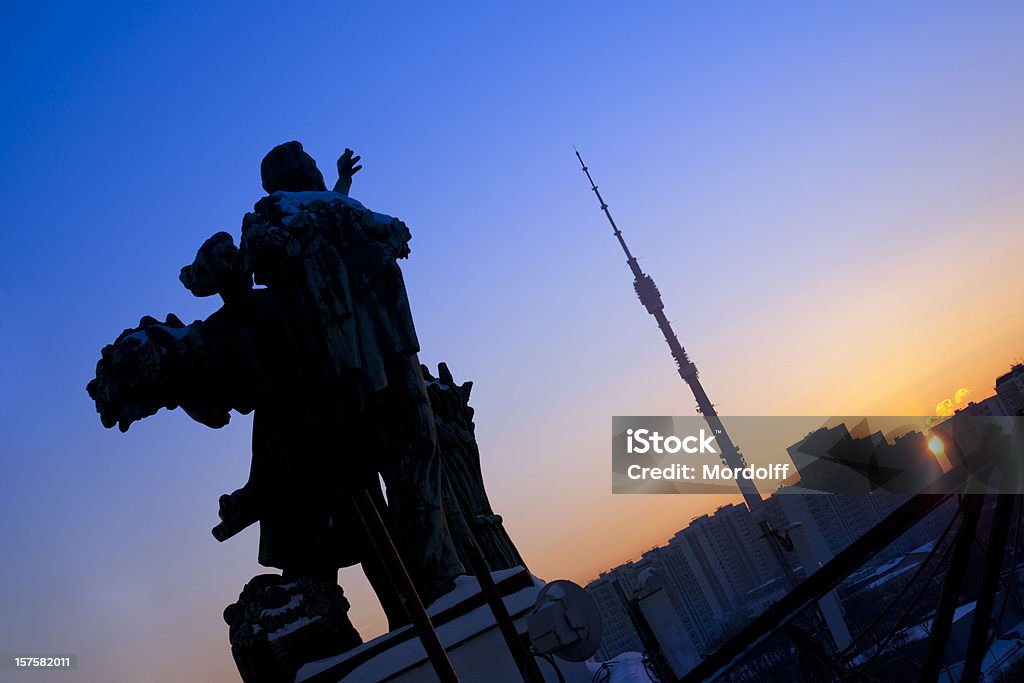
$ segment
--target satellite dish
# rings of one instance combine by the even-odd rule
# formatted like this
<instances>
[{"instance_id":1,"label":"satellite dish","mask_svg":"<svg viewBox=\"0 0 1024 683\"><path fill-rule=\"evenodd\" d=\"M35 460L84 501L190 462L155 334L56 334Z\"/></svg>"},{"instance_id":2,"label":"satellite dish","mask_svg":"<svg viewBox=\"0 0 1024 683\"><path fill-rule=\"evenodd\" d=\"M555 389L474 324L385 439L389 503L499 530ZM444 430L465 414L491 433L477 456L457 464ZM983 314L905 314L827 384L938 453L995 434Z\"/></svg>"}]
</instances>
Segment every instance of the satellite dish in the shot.
<instances>
[{"instance_id":1,"label":"satellite dish","mask_svg":"<svg viewBox=\"0 0 1024 683\"><path fill-rule=\"evenodd\" d=\"M536 651L572 662L581 662L593 656L601 643L602 625L600 614L594 599L580 586L569 580L556 580L544 586L537 597L534 610L527 619L527 628L531 643Z\"/></svg>"}]
</instances>

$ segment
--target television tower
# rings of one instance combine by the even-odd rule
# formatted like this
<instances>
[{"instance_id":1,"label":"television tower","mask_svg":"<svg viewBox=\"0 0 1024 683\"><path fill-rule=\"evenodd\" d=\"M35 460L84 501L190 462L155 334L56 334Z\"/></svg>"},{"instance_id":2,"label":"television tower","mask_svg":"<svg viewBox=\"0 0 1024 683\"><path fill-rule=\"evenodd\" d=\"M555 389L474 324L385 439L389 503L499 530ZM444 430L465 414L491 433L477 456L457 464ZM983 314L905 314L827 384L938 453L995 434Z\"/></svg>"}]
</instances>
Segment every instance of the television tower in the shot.
<instances>
[{"instance_id":1,"label":"television tower","mask_svg":"<svg viewBox=\"0 0 1024 683\"><path fill-rule=\"evenodd\" d=\"M587 177L603 211L613 229L613 233L626 255L627 263L634 277L634 289L640 301L657 322L678 368L678 374L687 384L695 397L698 411L705 419L712 431L721 449L721 459L729 468L746 467L746 463L739 450L730 439L713 405L699 380L697 368L687 355L664 312L664 305L659 291L653 279L643 271L627 245L578 150L576 155ZM753 481L738 476L736 480L748 508L752 513L762 505L762 499Z\"/></svg>"}]
</instances>

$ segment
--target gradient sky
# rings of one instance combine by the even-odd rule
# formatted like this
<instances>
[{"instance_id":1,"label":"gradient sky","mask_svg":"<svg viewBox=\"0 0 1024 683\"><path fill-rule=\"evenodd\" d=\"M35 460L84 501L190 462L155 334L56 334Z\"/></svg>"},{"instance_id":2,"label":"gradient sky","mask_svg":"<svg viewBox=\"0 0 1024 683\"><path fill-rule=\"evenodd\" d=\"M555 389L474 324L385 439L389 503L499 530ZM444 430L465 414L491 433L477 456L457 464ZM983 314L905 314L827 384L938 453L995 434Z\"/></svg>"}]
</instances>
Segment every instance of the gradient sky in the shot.
<instances>
[{"instance_id":1,"label":"gradient sky","mask_svg":"<svg viewBox=\"0 0 1024 683\"><path fill-rule=\"evenodd\" d=\"M242 215L260 195L258 161L276 143L299 138L333 183L333 160L348 145L364 156L352 193L371 208L403 218L413 231L412 256L404 266L426 364L448 361L458 380L473 379L479 442L492 501L536 575L582 581L664 540L691 518L732 498L611 496L608 431L612 414L690 414L694 407L651 320L633 297L628 271L571 152L578 145L642 265L656 278L680 335L722 414L928 414L963 386L988 396L995 376L1024 354L1022 235L1024 208L1024 6L1018 3L790 3L785 13L767 3L307 4L152 3L24 3L6 8L0 35L4 241L0 257L0 454L0 652L78 653L79 674L33 681L237 681L220 612L256 572L256 529L218 545L210 535L218 496L244 483L249 465L249 418L214 432L166 410L121 434L103 429L85 392L101 347L145 314L205 318L218 302L192 298L176 279L204 239L220 229L237 235ZM356 625L369 637L383 628L375 601L355 568L341 573Z\"/></svg>"}]
</instances>

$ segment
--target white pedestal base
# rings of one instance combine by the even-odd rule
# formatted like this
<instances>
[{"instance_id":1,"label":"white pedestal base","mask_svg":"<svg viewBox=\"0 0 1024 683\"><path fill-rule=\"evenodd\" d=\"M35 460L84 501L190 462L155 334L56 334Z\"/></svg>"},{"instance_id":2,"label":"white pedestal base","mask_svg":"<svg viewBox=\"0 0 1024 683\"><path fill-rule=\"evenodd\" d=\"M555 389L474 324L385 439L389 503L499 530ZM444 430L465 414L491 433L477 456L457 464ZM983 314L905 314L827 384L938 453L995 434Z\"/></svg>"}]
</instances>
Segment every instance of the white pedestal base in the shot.
<instances>
[{"instance_id":1,"label":"white pedestal base","mask_svg":"<svg viewBox=\"0 0 1024 683\"><path fill-rule=\"evenodd\" d=\"M465 683L522 683L522 678L474 577L459 577L455 590L437 600L428 610L439 636L460 679ZM410 625L388 633L340 655L308 663L299 670L295 683L380 683L385 681L407 683L432 682L437 680L423 647ZM543 584L520 567L493 573L493 578L519 633L526 632L526 618L532 610L538 593ZM583 663L571 663L555 659L566 683L590 683L594 672ZM537 659L546 681L557 682L558 678L549 662Z\"/></svg>"}]
</instances>

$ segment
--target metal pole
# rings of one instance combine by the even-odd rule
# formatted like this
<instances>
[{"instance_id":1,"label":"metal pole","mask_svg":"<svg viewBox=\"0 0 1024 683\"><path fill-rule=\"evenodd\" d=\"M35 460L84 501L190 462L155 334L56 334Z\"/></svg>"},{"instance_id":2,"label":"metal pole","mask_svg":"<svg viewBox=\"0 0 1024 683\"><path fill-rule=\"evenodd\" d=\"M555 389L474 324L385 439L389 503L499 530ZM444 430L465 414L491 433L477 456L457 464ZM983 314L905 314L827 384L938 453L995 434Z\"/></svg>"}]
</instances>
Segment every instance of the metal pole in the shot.
<instances>
[{"instance_id":1,"label":"metal pole","mask_svg":"<svg viewBox=\"0 0 1024 683\"><path fill-rule=\"evenodd\" d=\"M928 651L923 665L920 679L921 683L927 683L937 681L942 668L957 602L966 572L983 503L985 496L975 494L963 496L964 514L962 522L957 535L950 565L943 583L943 587L930 634Z\"/></svg>"},{"instance_id":2,"label":"metal pole","mask_svg":"<svg viewBox=\"0 0 1024 683\"><path fill-rule=\"evenodd\" d=\"M491 610L500 631L518 667L523 680L527 683L544 683L544 678L533 655L523 643L500 594L491 576L485 560L473 537L461 539L462 546L470 562L471 567Z\"/></svg>"},{"instance_id":3,"label":"metal pole","mask_svg":"<svg viewBox=\"0 0 1024 683\"><path fill-rule=\"evenodd\" d=\"M961 683L974 683L979 680L984 657L989 647L989 633L992 619L995 597L998 587L1010 521L1018 496L1004 494L996 496L997 500L990 537L987 546L985 572L973 616L972 626L967 649ZM998 622L994 627L999 628Z\"/></svg>"},{"instance_id":4,"label":"metal pole","mask_svg":"<svg viewBox=\"0 0 1024 683\"><path fill-rule=\"evenodd\" d=\"M404 607L421 641L435 671L441 683L459 683L459 679L435 630L416 590L371 497L365 489L360 489L353 497L358 513L394 585L400 596Z\"/></svg>"},{"instance_id":5,"label":"metal pole","mask_svg":"<svg viewBox=\"0 0 1024 683\"><path fill-rule=\"evenodd\" d=\"M449 519L449 527L467 559L472 574L476 577L501 634L518 668L525 683L544 683L544 678L533 654L520 638L519 634L490 573L490 568L481 550L469 520L470 506L457 487L451 483L452 479L448 474L448 465L442 457L441 464L445 482L454 497L454 504L457 508ZM528 571L524 563L523 570Z\"/></svg>"},{"instance_id":6,"label":"metal pole","mask_svg":"<svg viewBox=\"0 0 1024 683\"><path fill-rule=\"evenodd\" d=\"M949 495L938 495L929 492L916 495L837 555L788 594L772 605L681 679L687 683L696 683L715 679L727 672L744 656L792 620L801 611L832 589L854 570L890 544L901 534L947 499ZM966 477L965 468L957 468L940 478L932 490L942 490L961 485Z\"/></svg>"}]
</instances>

